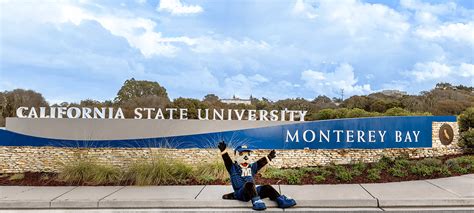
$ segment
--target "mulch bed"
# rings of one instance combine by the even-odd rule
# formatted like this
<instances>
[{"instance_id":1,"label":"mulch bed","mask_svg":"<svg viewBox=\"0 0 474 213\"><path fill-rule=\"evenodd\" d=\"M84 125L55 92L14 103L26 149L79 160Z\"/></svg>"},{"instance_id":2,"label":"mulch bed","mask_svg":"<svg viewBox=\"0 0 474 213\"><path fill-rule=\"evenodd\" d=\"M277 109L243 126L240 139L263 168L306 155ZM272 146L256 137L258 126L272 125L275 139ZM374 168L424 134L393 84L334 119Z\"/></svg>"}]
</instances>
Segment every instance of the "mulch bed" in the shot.
<instances>
[{"instance_id":1,"label":"mulch bed","mask_svg":"<svg viewBox=\"0 0 474 213\"><path fill-rule=\"evenodd\" d=\"M11 174L0 174L0 185L7 186L5 185L13 186L11 185L20 186L96 186L89 183L73 183L61 181L57 179L58 173L32 172L26 172L21 180L10 180ZM325 181L316 183L309 174L305 176L301 179L301 184L348 184L371 183L378 183L395 182L415 180L433 179L438 178L447 177L440 174L436 174L429 176L419 176L408 173L408 175L404 177L395 177L389 174L387 170L382 170L379 180L374 181L370 180L363 174L359 176L354 176L352 180L347 182L343 182L339 180L332 174L327 177ZM257 174L256 179L256 183L261 185L266 184L289 184L286 180L263 178L260 174ZM189 179L186 183L178 184L174 184L174 185L204 185L195 179ZM102 186L125 185L134 185L134 183L129 181L122 181L124 182L113 184L101 184ZM209 185L225 185L230 183L221 180L217 180L206 184ZM448 156L436 157L444 162L449 159L461 156L463 155L450 155ZM463 174L452 172L452 176L458 176ZM366 168L371 168L373 164L368 164ZM342 165L348 168L351 166L346 165Z\"/></svg>"}]
</instances>

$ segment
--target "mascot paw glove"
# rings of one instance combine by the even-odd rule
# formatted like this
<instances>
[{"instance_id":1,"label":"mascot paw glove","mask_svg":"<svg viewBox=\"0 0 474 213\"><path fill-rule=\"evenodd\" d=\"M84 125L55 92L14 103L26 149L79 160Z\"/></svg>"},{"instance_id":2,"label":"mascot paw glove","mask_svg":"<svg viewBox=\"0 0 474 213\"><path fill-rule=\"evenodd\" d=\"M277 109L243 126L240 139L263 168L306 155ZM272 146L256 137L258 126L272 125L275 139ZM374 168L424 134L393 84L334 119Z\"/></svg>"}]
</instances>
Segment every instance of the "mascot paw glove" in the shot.
<instances>
[{"instance_id":1,"label":"mascot paw glove","mask_svg":"<svg viewBox=\"0 0 474 213\"><path fill-rule=\"evenodd\" d=\"M267 156L269 159L270 160L274 159L276 156L276 151L274 150L272 150Z\"/></svg>"},{"instance_id":2,"label":"mascot paw glove","mask_svg":"<svg viewBox=\"0 0 474 213\"><path fill-rule=\"evenodd\" d=\"M293 206L296 205L296 201L294 199L284 196L286 195L282 195L278 197L277 198L276 200L278 204L279 209L280 208L288 208Z\"/></svg>"},{"instance_id":3,"label":"mascot paw glove","mask_svg":"<svg viewBox=\"0 0 474 213\"><path fill-rule=\"evenodd\" d=\"M222 152L226 149L227 146L225 142L223 141L221 141L218 145L219 150Z\"/></svg>"},{"instance_id":4,"label":"mascot paw glove","mask_svg":"<svg viewBox=\"0 0 474 213\"><path fill-rule=\"evenodd\" d=\"M257 210L264 210L266 209L266 205L265 204L261 199L259 196L255 196L257 197L252 198L252 209Z\"/></svg>"}]
</instances>

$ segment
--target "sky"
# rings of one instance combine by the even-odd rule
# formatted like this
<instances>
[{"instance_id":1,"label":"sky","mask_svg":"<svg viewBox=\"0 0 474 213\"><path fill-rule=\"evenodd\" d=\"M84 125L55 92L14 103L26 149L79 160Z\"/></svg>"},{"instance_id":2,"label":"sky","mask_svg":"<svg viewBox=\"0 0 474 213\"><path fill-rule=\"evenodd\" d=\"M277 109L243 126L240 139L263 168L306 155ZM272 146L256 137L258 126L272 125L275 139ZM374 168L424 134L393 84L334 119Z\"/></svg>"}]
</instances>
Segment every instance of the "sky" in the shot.
<instances>
[{"instance_id":1,"label":"sky","mask_svg":"<svg viewBox=\"0 0 474 213\"><path fill-rule=\"evenodd\" d=\"M368 94L387 89L398 89L413 94L432 89L439 81L474 86L474 0L435 1L409 0L366 1L358 0L255 0L226 1L212 0L156 0L46 1L0 0L0 91L22 88L38 91L51 103L76 102L86 99L112 100L126 79L155 81L166 88L170 98L186 97L202 99L206 94L213 93L222 98L239 97L264 97L274 100L301 97L311 100L320 95L339 98L343 89L345 97Z\"/></svg>"}]
</instances>

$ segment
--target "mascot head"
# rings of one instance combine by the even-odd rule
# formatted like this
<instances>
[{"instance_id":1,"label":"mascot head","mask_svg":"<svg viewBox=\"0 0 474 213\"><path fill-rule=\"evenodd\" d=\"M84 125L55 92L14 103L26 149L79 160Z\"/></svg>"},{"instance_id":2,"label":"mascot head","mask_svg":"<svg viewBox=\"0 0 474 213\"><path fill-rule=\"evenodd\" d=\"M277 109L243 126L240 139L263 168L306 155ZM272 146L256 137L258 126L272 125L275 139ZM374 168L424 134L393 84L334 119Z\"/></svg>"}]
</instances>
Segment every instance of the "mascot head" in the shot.
<instances>
[{"instance_id":1,"label":"mascot head","mask_svg":"<svg viewBox=\"0 0 474 213\"><path fill-rule=\"evenodd\" d=\"M247 167L250 165L250 155L252 150L247 147L246 145L241 145L243 146L238 146L234 151L236 162L241 166L246 168Z\"/></svg>"}]
</instances>

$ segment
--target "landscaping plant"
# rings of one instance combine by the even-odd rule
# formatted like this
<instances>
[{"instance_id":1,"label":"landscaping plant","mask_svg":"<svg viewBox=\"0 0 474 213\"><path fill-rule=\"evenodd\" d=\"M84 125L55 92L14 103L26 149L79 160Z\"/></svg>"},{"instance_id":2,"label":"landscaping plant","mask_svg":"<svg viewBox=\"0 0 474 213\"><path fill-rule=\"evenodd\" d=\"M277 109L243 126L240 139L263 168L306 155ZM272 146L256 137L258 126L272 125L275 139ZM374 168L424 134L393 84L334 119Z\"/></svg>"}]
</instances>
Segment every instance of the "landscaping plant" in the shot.
<instances>
[{"instance_id":1,"label":"landscaping plant","mask_svg":"<svg viewBox=\"0 0 474 213\"><path fill-rule=\"evenodd\" d=\"M469 107L463 112L459 115L458 119L459 127L460 141L463 146L469 148L474 148L474 107Z\"/></svg>"},{"instance_id":2,"label":"landscaping plant","mask_svg":"<svg viewBox=\"0 0 474 213\"><path fill-rule=\"evenodd\" d=\"M384 156L377 162L368 164L360 162L348 165L336 165L332 164L327 166L284 169L285 168L264 167L261 174L258 178L264 178L266 182L290 184L325 183L351 183L356 176L359 183L360 178L365 178L367 182L394 181L444 177L463 174L474 173L474 155L466 155L457 157L452 157L444 161L438 158L430 158L410 160L401 156L394 159ZM132 164L127 168L119 168L109 165L99 164L92 160L82 159L66 164L58 174L50 173L42 173L37 176L38 181L42 181L46 184L61 182L76 185L116 185L123 184L146 185L201 184L221 184L229 182L224 164L217 160L195 165L191 165L176 161L170 161L157 158L153 160ZM0 174L0 183L7 181L14 183L23 183L30 173L20 174Z\"/></svg>"}]
</instances>

